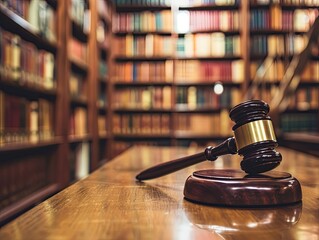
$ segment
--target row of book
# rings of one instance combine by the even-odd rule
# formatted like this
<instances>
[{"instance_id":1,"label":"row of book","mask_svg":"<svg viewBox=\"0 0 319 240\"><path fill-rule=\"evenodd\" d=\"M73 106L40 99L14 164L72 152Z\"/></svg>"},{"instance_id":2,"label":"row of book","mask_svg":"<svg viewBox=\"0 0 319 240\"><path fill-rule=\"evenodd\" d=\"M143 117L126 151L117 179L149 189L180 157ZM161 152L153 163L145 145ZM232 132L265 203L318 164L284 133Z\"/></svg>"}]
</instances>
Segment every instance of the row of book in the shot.
<instances>
[{"instance_id":1,"label":"row of book","mask_svg":"<svg viewBox=\"0 0 319 240\"><path fill-rule=\"evenodd\" d=\"M244 78L244 67L243 60L223 61L211 61L189 60L178 60L175 64L175 69L174 73L176 82L215 82L219 81L226 82L242 82Z\"/></svg>"},{"instance_id":2,"label":"row of book","mask_svg":"<svg viewBox=\"0 0 319 240\"><path fill-rule=\"evenodd\" d=\"M42 36L50 41L56 42L56 21L55 12L53 8L48 4L46 0L32 0L28 1L16 0L0 0L0 4L6 8L9 9L30 23L33 29Z\"/></svg>"},{"instance_id":3,"label":"row of book","mask_svg":"<svg viewBox=\"0 0 319 240\"><path fill-rule=\"evenodd\" d=\"M200 6L204 5L215 6L223 6L234 5L238 5L240 2L240 0L183 0L182 2L181 0L179 6L185 7Z\"/></svg>"},{"instance_id":4,"label":"row of book","mask_svg":"<svg viewBox=\"0 0 319 240\"><path fill-rule=\"evenodd\" d=\"M310 7L313 6L319 5L319 1L317 0L253 0L252 3L259 4L271 4L275 3L276 4L293 5L310 6Z\"/></svg>"},{"instance_id":5,"label":"row of book","mask_svg":"<svg viewBox=\"0 0 319 240\"><path fill-rule=\"evenodd\" d=\"M72 59L73 59L81 64L82 64L86 65L88 60L88 51L87 44L84 43L73 37L69 40L68 47L68 53L71 58Z\"/></svg>"},{"instance_id":6,"label":"row of book","mask_svg":"<svg viewBox=\"0 0 319 240\"><path fill-rule=\"evenodd\" d=\"M114 108L139 109L170 109L171 107L172 92L170 86L166 86L162 87L147 87L131 88L117 89L114 97L113 104Z\"/></svg>"},{"instance_id":7,"label":"row of book","mask_svg":"<svg viewBox=\"0 0 319 240\"><path fill-rule=\"evenodd\" d=\"M174 123L176 127L175 134L183 136L184 135L199 135L204 136L202 135L209 136L228 136L232 135L231 128L232 130L233 123L230 119L228 115L228 110L223 110L219 113L213 114L212 113L206 114L193 114L181 113L177 114L175 119L175 123Z\"/></svg>"},{"instance_id":8,"label":"row of book","mask_svg":"<svg viewBox=\"0 0 319 240\"><path fill-rule=\"evenodd\" d=\"M282 60L278 59L272 59L272 63L265 69L264 65L260 62L252 62L250 65L250 76L252 76L252 78L258 77L264 79L264 81L271 82L275 82L280 81L283 77L285 73L287 66Z\"/></svg>"},{"instance_id":9,"label":"row of book","mask_svg":"<svg viewBox=\"0 0 319 240\"><path fill-rule=\"evenodd\" d=\"M238 31L240 28L240 13L237 11L228 11L224 10L216 11L218 10L205 11L207 10L199 11L197 10L189 11L184 10L177 13L177 19L175 23L175 29L178 33L183 32L210 31Z\"/></svg>"},{"instance_id":10,"label":"row of book","mask_svg":"<svg viewBox=\"0 0 319 240\"><path fill-rule=\"evenodd\" d=\"M143 114L132 114L127 113L123 114L113 114L113 134L148 134L150 135L155 134L169 134L171 127L171 116L168 114L147 113Z\"/></svg>"},{"instance_id":11,"label":"row of book","mask_svg":"<svg viewBox=\"0 0 319 240\"><path fill-rule=\"evenodd\" d=\"M304 86L297 89L294 95L290 96L285 96L290 98L288 104L288 109L292 110L301 111L316 110L319 106L318 101L319 95L319 91L317 87L304 87ZM258 93L255 97L263 100L270 103L272 100L276 95L277 91L279 91L277 86L271 85L273 86L262 88L264 87L259 87Z\"/></svg>"},{"instance_id":12,"label":"row of book","mask_svg":"<svg viewBox=\"0 0 319 240\"><path fill-rule=\"evenodd\" d=\"M170 6L171 4L171 0L115 0L115 5L118 6L137 5L155 6Z\"/></svg>"},{"instance_id":13,"label":"row of book","mask_svg":"<svg viewBox=\"0 0 319 240\"><path fill-rule=\"evenodd\" d=\"M32 100L8 94L4 92L0 92L0 144L4 144L18 142L35 142L40 140L51 139L54 135L53 104L47 100L44 99Z\"/></svg>"},{"instance_id":14,"label":"row of book","mask_svg":"<svg viewBox=\"0 0 319 240\"><path fill-rule=\"evenodd\" d=\"M71 136L82 137L88 134L88 113L86 108L84 107L75 107L71 109L71 110L69 122L69 133Z\"/></svg>"},{"instance_id":15,"label":"row of book","mask_svg":"<svg viewBox=\"0 0 319 240\"><path fill-rule=\"evenodd\" d=\"M315 61L308 61L307 65L306 65L304 70L301 76L301 81L318 82L319 82L319 61L317 60L313 60Z\"/></svg>"},{"instance_id":16,"label":"row of book","mask_svg":"<svg viewBox=\"0 0 319 240\"><path fill-rule=\"evenodd\" d=\"M236 5L240 3L240 0L184 0L177 3L182 7L188 7L195 6L208 5L215 6L213 5L219 6ZM130 5L145 6L171 6L171 0L116 0L115 2L116 6L126 6Z\"/></svg>"},{"instance_id":17,"label":"row of book","mask_svg":"<svg viewBox=\"0 0 319 240\"><path fill-rule=\"evenodd\" d=\"M319 100L319 88L317 87L301 87L296 90L296 92L292 97L289 104L288 108L291 109L295 109L303 111L304 110L311 110L318 109L319 107L318 98Z\"/></svg>"},{"instance_id":18,"label":"row of book","mask_svg":"<svg viewBox=\"0 0 319 240\"><path fill-rule=\"evenodd\" d=\"M44 88L51 89L56 87L55 76L55 57L53 53L37 48L33 43L25 41L17 35L8 32L0 28L0 76L14 81L18 81L21 84L26 84L30 86L35 85Z\"/></svg>"},{"instance_id":19,"label":"row of book","mask_svg":"<svg viewBox=\"0 0 319 240\"><path fill-rule=\"evenodd\" d=\"M293 11L289 10L282 10L280 5L270 5L270 10L264 9L252 9L250 13L250 26L251 30L277 30L308 31L311 26L318 15L319 14L318 9L297 9Z\"/></svg>"},{"instance_id":20,"label":"row of book","mask_svg":"<svg viewBox=\"0 0 319 240\"><path fill-rule=\"evenodd\" d=\"M318 127L318 123L319 119L318 116L318 112L314 113L286 113L282 114L281 119L280 125L283 132L312 132L310 133L318 132L319 128Z\"/></svg>"},{"instance_id":21,"label":"row of book","mask_svg":"<svg viewBox=\"0 0 319 240\"><path fill-rule=\"evenodd\" d=\"M117 13L113 19L112 25L113 27L113 32L153 32L157 31L162 32L172 32L172 25L173 21L172 14L170 10L165 10L161 11L153 12L148 11L138 12L133 13L129 12L125 12Z\"/></svg>"},{"instance_id":22,"label":"row of book","mask_svg":"<svg viewBox=\"0 0 319 240\"><path fill-rule=\"evenodd\" d=\"M166 60L164 61L155 62L149 61L150 62L145 61L139 62L119 62L113 65L114 71L113 81L118 82L128 82L126 83L135 82L172 82L173 78L173 60Z\"/></svg>"},{"instance_id":23,"label":"row of book","mask_svg":"<svg viewBox=\"0 0 319 240\"><path fill-rule=\"evenodd\" d=\"M191 110L205 108L213 109L228 108L232 107L241 102L242 94L241 89L233 88L226 88L219 94L214 93L214 87L213 85L210 87L197 87L193 86L185 87L178 87L176 91L176 106L175 104L177 110L182 109L180 110L186 109Z\"/></svg>"},{"instance_id":24,"label":"row of book","mask_svg":"<svg viewBox=\"0 0 319 240\"><path fill-rule=\"evenodd\" d=\"M49 168L51 161L50 154L42 154L44 153L37 154L33 152L32 154L24 155L20 157L14 159L14 161L2 161L0 165L0 209L2 210L14 203L26 197L49 184L50 184L49 173Z\"/></svg>"},{"instance_id":25,"label":"row of book","mask_svg":"<svg viewBox=\"0 0 319 240\"><path fill-rule=\"evenodd\" d=\"M115 44L118 46L115 46L116 51L115 54L127 56L172 56L174 53L174 49L173 38L170 36L165 36L149 34L145 36L135 36L128 34L123 37L117 37Z\"/></svg>"},{"instance_id":26,"label":"row of book","mask_svg":"<svg viewBox=\"0 0 319 240\"><path fill-rule=\"evenodd\" d=\"M221 32L216 32L212 33L187 34L182 37L178 37L177 43L176 56L197 57L213 57L236 56L241 56L241 43L239 35L235 36L226 36Z\"/></svg>"},{"instance_id":27,"label":"row of book","mask_svg":"<svg viewBox=\"0 0 319 240\"><path fill-rule=\"evenodd\" d=\"M70 13L71 19L75 22L82 28L83 32L88 33L90 30L90 12L88 0L80 0L82 1L75 0L71 0L71 4Z\"/></svg>"},{"instance_id":28,"label":"row of book","mask_svg":"<svg viewBox=\"0 0 319 240\"><path fill-rule=\"evenodd\" d=\"M177 87L176 92L176 98L174 103L177 110L190 110L202 108L218 109L223 108L229 108L239 103L241 99L242 95L239 89L235 88L225 88L222 92L218 94L214 92L214 85L210 87L197 87L193 86L185 87ZM172 106L172 92L171 87L167 86L163 87L141 87L130 89L118 89L115 94L113 104L114 109L166 109L170 110Z\"/></svg>"},{"instance_id":29,"label":"row of book","mask_svg":"<svg viewBox=\"0 0 319 240\"><path fill-rule=\"evenodd\" d=\"M287 65L284 61L279 59L275 59L270 65L267 69L265 69L261 66L259 62L252 62L250 65L250 72L252 77L254 77L258 75L267 81L272 82L281 81L283 78L288 66ZM301 78L301 82L319 82L319 61L309 61L309 62L305 67L305 68L300 77Z\"/></svg>"},{"instance_id":30,"label":"row of book","mask_svg":"<svg viewBox=\"0 0 319 240\"><path fill-rule=\"evenodd\" d=\"M281 35L280 36L274 35L255 35L251 36L250 42L251 48L250 52L251 56L266 55L275 56L277 55L282 56L286 56L284 55L291 56L300 53L305 47L308 41L307 36L303 35L289 34L285 36Z\"/></svg>"}]
</instances>

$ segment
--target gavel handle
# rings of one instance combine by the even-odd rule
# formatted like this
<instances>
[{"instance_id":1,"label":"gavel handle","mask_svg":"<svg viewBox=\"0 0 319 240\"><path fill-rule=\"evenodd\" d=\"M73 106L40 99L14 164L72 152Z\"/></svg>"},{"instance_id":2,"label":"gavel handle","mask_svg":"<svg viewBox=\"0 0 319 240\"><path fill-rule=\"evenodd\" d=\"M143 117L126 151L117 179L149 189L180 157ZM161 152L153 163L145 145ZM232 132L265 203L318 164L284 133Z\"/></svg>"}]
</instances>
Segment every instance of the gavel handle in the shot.
<instances>
[{"instance_id":1,"label":"gavel handle","mask_svg":"<svg viewBox=\"0 0 319 240\"><path fill-rule=\"evenodd\" d=\"M236 143L234 137L232 137L227 139L216 147L212 147L210 146L206 148L204 152L199 153L181 158L160 164L147 169L143 171L136 176L136 179L140 181L145 180L151 179L163 176L170 173L174 172L187 167L206 160L214 161L219 156L227 154L233 154L237 153Z\"/></svg>"}]
</instances>

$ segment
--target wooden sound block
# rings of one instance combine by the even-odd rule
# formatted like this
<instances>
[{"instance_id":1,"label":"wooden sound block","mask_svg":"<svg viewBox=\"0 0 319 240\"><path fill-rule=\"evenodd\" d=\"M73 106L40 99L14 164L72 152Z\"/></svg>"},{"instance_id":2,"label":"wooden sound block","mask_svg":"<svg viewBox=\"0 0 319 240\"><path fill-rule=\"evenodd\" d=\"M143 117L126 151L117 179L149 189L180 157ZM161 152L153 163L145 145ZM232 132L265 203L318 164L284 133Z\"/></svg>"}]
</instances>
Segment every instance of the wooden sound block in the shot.
<instances>
[{"instance_id":1,"label":"wooden sound block","mask_svg":"<svg viewBox=\"0 0 319 240\"><path fill-rule=\"evenodd\" d=\"M248 207L270 206L290 204L300 202L302 199L302 193L299 181L288 173L284 172L272 171L261 174L253 175L248 175L242 171L232 169L220 170L212 169L210 170L203 170L194 172L193 175L189 176L185 183L184 191L184 195L187 200L193 201L198 203L207 204L227 206Z\"/></svg>"}]
</instances>

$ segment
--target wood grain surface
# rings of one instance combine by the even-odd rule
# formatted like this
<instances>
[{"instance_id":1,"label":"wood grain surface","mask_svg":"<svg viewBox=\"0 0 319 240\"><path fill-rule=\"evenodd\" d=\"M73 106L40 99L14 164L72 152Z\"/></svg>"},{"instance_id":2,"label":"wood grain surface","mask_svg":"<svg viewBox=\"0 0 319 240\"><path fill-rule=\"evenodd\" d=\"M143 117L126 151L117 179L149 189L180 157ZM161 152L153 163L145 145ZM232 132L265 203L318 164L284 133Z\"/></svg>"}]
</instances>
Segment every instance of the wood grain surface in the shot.
<instances>
[{"instance_id":1,"label":"wood grain surface","mask_svg":"<svg viewBox=\"0 0 319 240\"><path fill-rule=\"evenodd\" d=\"M207 161L160 178L138 183L134 177L142 170L158 163L196 153L202 150L193 148L145 147L138 146L130 149L85 178L40 204L0 229L0 239L111 239L181 239L185 240L190 239L256 239L260 240L267 239L319 239L319 159L309 155L282 148L277 149L283 154L283 160L281 164L276 170L288 172L299 180L302 186L303 198L302 203L280 207L257 208L236 208L216 207L192 203L184 199L183 194L184 182L193 171L212 168L219 169L229 168L240 169L239 164L242 159L238 156L224 156L214 162Z\"/></svg>"}]
</instances>

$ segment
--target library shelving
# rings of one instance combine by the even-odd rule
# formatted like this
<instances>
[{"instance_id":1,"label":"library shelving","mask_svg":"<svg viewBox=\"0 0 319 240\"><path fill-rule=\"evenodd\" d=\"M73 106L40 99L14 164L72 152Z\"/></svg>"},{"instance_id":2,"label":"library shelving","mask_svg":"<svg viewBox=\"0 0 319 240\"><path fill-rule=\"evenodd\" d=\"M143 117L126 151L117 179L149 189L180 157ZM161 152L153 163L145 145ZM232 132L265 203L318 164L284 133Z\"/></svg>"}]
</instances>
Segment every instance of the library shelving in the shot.
<instances>
[{"instance_id":1,"label":"library shelving","mask_svg":"<svg viewBox=\"0 0 319 240\"><path fill-rule=\"evenodd\" d=\"M46 198L54 194L80 178L84 177L109 158L108 137L108 111L109 75L110 37L113 6L111 1L72 1L40 0L20 1L0 0L0 164L0 225L6 222Z\"/></svg>"},{"instance_id":2,"label":"library shelving","mask_svg":"<svg viewBox=\"0 0 319 240\"><path fill-rule=\"evenodd\" d=\"M187 145L192 143L205 144L210 141L222 139L229 134L232 124L228 120L227 112L230 107L244 99L254 84L254 79L262 78L262 82L258 87L253 97L271 103L294 56L299 54L307 44L307 32L318 16L318 1L291 1L287 0L245 1L230 0L220 1L130 1L115 1L116 13L113 24L114 40L114 73L112 79L114 89L113 120L122 132L115 129L116 135L121 134L121 146L127 146L134 142L131 132L126 130L145 124L143 109L147 112L158 111L158 106L166 105L162 99L169 99L170 105L162 114L169 117L169 133L166 144ZM301 80L287 110L281 113L278 133L295 131L318 132L318 46L309 59L306 67L301 76ZM143 139L143 134L134 133L134 137ZM152 126L152 121L150 116L146 126ZM157 136L147 138L155 142ZM170 97L163 97L166 91ZM127 145L123 144L127 136ZM301 122L298 127L294 122Z\"/></svg>"},{"instance_id":3,"label":"library shelving","mask_svg":"<svg viewBox=\"0 0 319 240\"><path fill-rule=\"evenodd\" d=\"M60 177L54 174L59 162L59 147L63 141L62 137L57 134L58 127L54 119L59 97L58 80L55 69L57 63L61 58L61 53L58 36L56 18L60 15L61 7L54 1L27 2L5 1L0 1L0 56L0 159L1 178L0 223L8 219L36 203L58 191L60 187ZM43 13L38 20L34 17L40 10Z\"/></svg>"},{"instance_id":4,"label":"library shelving","mask_svg":"<svg viewBox=\"0 0 319 240\"><path fill-rule=\"evenodd\" d=\"M188 145L193 143L204 145L215 140L220 140L230 135L230 123L227 114L230 107L240 102L241 96L240 92L245 78L244 57L246 53L242 52L242 36L246 30L239 25L239 18L242 14L242 9L238 1L225 1L219 5L212 2L203 6L192 3L177 4L172 1L155 1L136 3L128 1L115 1L116 7L116 13L113 23L113 29L115 38L113 75L112 80L114 88L113 118L114 144L119 140L122 147L128 146L132 143L144 142L146 137L149 144L170 145ZM221 96L219 91L224 92Z\"/></svg>"},{"instance_id":5,"label":"library shelving","mask_svg":"<svg viewBox=\"0 0 319 240\"><path fill-rule=\"evenodd\" d=\"M174 42L172 28L172 15L170 5L164 3L155 5L131 4L116 2L117 13L113 21L113 28L114 36L112 49L113 61L113 72L111 81L113 86L112 116L113 142L112 147L114 155L127 147L132 143L141 143L171 145L172 135L171 129L172 121L172 98L173 66Z\"/></svg>"},{"instance_id":6,"label":"library shelving","mask_svg":"<svg viewBox=\"0 0 319 240\"><path fill-rule=\"evenodd\" d=\"M307 34L310 28L314 23L319 14L318 9L319 3L316 1L288 1L262 1L254 1L250 6L250 44L252 50L250 54L250 80L259 75L263 78L263 86L259 92L259 97L263 97L265 101L270 102L276 95L277 90L294 56L300 54L307 45L309 40ZM310 56L306 59L300 60L308 62L301 74L297 89L295 91L286 110L280 113L279 131L283 133L290 132L305 132L318 134L319 113L318 108L319 85L318 40ZM269 62L266 71L264 62L267 57Z\"/></svg>"},{"instance_id":7,"label":"library shelving","mask_svg":"<svg viewBox=\"0 0 319 240\"><path fill-rule=\"evenodd\" d=\"M91 168L94 169L111 158L110 150L111 145L110 142L110 132L111 126L110 122L111 116L111 109L109 106L111 99L112 88L110 81L111 51L112 41L111 43L112 33L112 19L113 5L111 1L98 0L100 1L91 1L92 8L97 10L92 13L92 26L91 24L92 31L90 44L90 49L94 49L94 56L90 58L90 61L94 61L94 63L90 64L91 68L92 81L93 85L92 92L92 105L94 109L93 119L96 119L95 124L91 126L94 137L92 142L92 146L95 150L91 152L97 155L95 156L92 155Z\"/></svg>"}]
</instances>

